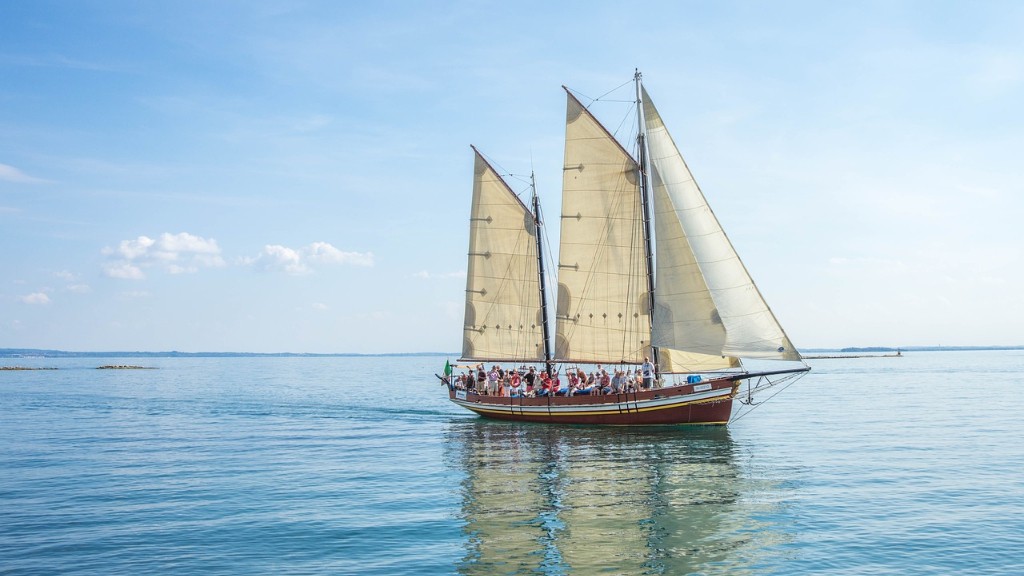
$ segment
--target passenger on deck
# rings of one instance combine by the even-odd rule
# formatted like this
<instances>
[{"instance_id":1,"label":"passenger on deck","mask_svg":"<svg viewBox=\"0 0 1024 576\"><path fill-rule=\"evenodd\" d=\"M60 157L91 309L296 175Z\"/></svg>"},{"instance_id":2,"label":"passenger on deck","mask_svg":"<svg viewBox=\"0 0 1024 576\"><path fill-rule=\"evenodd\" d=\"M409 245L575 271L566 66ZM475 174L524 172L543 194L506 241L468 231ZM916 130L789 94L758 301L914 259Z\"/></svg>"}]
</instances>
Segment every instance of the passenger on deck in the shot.
<instances>
[{"instance_id":1,"label":"passenger on deck","mask_svg":"<svg viewBox=\"0 0 1024 576\"><path fill-rule=\"evenodd\" d=\"M645 357L644 362L641 367L642 375L642 388L645 390L652 388L655 368L649 357Z\"/></svg>"},{"instance_id":2,"label":"passenger on deck","mask_svg":"<svg viewBox=\"0 0 1024 576\"><path fill-rule=\"evenodd\" d=\"M526 387L526 391L529 395L534 392L537 377L535 369L533 366L530 366L524 378Z\"/></svg>"},{"instance_id":3,"label":"passenger on deck","mask_svg":"<svg viewBox=\"0 0 1024 576\"><path fill-rule=\"evenodd\" d=\"M600 393L600 382L599 375L596 371L591 373L588 378L586 386L588 390L590 395L595 395Z\"/></svg>"},{"instance_id":4,"label":"passenger on deck","mask_svg":"<svg viewBox=\"0 0 1024 576\"><path fill-rule=\"evenodd\" d=\"M626 372L626 386L627 392L637 392L640 388L640 369L637 367L636 372L632 373L628 370Z\"/></svg>"},{"instance_id":5,"label":"passenger on deck","mask_svg":"<svg viewBox=\"0 0 1024 576\"><path fill-rule=\"evenodd\" d=\"M523 397L524 392L521 385L521 381L519 378L517 373L513 372L513 375L510 380L510 384L509 391L510 397Z\"/></svg>"},{"instance_id":6,"label":"passenger on deck","mask_svg":"<svg viewBox=\"0 0 1024 576\"><path fill-rule=\"evenodd\" d=\"M611 380L611 393L618 394L624 391L623 372L622 370L616 370L614 375Z\"/></svg>"},{"instance_id":7,"label":"passenger on deck","mask_svg":"<svg viewBox=\"0 0 1024 576\"><path fill-rule=\"evenodd\" d=\"M563 384L557 372L554 373L552 380L552 388L557 396L568 396L570 389L567 383Z\"/></svg>"},{"instance_id":8,"label":"passenger on deck","mask_svg":"<svg viewBox=\"0 0 1024 576\"><path fill-rule=\"evenodd\" d=\"M498 388L498 378L499 378L497 365L493 365L490 371L487 376L487 395L496 395Z\"/></svg>"},{"instance_id":9,"label":"passenger on deck","mask_svg":"<svg viewBox=\"0 0 1024 576\"><path fill-rule=\"evenodd\" d=\"M602 394L611 394L611 379L606 370L602 369L600 375L600 382L599 386Z\"/></svg>"},{"instance_id":10,"label":"passenger on deck","mask_svg":"<svg viewBox=\"0 0 1024 576\"><path fill-rule=\"evenodd\" d=\"M567 396L571 396L577 391L579 382L578 376L574 370L567 370Z\"/></svg>"},{"instance_id":11,"label":"passenger on deck","mask_svg":"<svg viewBox=\"0 0 1024 576\"><path fill-rule=\"evenodd\" d=\"M540 373L541 387L537 394L539 396L547 396L552 394L552 383L550 377L546 371Z\"/></svg>"},{"instance_id":12,"label":"passenger on deck","mask_svg":"<svg viewBox=\"0 0 1024 576\"><path fill-rule=\"evenodd\" d=\"M483 364L479 364L478 366L476 378L475 388L478 394L482 394L486 392L486 388L487 374Z\"/></svg>"}]
</instances>

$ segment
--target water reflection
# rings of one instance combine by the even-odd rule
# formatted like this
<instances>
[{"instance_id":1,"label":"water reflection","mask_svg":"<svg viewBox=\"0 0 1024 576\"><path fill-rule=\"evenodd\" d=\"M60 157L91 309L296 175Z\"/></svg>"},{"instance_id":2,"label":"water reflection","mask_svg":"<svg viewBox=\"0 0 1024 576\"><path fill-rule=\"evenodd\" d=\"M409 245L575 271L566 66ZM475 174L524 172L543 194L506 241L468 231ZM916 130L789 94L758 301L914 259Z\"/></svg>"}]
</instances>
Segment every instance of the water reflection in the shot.
<instances>
[{"instance_id":1,"label":"water reflection","mask_svg":"<svg viewBox=\"0 0 1024 576\"><path fill-rule=\"evenodd\" d=\"M449 465L466 473L460 488L467 549L459 568L462 574L541 573L610 573L614 574L716 572L749 573L754 551L760 546L758 513L772 506L770 498L757 498L758 484L741 477L735 447L727 428L611 428L563 427L462 419L449 427L446 450Z\"/></svg>"}]
</instances>

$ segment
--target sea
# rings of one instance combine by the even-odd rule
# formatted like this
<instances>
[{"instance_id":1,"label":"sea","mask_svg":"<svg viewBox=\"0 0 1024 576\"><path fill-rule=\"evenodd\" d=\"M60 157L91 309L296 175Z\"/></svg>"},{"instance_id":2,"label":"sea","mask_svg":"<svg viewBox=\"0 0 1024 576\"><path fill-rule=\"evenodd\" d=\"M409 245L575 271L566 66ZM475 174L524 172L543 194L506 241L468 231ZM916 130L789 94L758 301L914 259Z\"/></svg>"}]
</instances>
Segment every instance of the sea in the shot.
<instances>
[{"instance_id":1,"label":"sea","mask_svg":"<svg viewBox=\"0 0 1024 576\"><path fill-rule=\"evenodd\" d=\"M0 373L0 574L730 574L1024 574L1024 351L910 352L902 356L809 360L813 371L761 404L749 407L727 427L616 428L495 422L482 419L450 403L438 378L446 356L320 357L6 358L0 364L57 369ZM136 364L150 369L98 370L98 365Z\"/></svg>"}]
</instances>

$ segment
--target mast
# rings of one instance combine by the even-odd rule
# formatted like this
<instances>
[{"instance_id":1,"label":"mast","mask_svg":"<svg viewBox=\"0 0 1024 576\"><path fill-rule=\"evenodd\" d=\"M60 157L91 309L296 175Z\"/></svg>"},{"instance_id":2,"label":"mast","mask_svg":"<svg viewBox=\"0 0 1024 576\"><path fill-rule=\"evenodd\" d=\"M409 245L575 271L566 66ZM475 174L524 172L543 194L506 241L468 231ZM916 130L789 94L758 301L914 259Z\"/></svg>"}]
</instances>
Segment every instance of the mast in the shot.
<instances>
[{"instance_id":1,"label":"mast","mask_svg":"<svg viewBox=\"0 0 1024 576\"><path fill-rule=\"evenodd\" d=\"M539 211L539 201L536 189L534 172L531 171L532 206L535 225L535 232L537 251L542 318L542 331L544 348L545 368L550 375L552 367L552 358L551 341L549 332L548 305L544 264L543 244L541 233L541 223Z\"/></svg>"},{"instance_id":2,"label":"mast","mask_svg":"<svg viewBox=\"0 0 1024 576\"><path fill-rule=\"evenodd\" d=\"M634 78L636 90L636 96L638 131L637 139L638 149L638 173L640 185L642 207L644 242L646 266L646 276L648 288L648 316L650 325L649 338L656 379L660 376L659 348L653 345L653 326L655 307L655 285L651 225L651 221L647 167L645 132L641 91L641 84L642 74L636 69Z\"/></svg>"}]
</instances>

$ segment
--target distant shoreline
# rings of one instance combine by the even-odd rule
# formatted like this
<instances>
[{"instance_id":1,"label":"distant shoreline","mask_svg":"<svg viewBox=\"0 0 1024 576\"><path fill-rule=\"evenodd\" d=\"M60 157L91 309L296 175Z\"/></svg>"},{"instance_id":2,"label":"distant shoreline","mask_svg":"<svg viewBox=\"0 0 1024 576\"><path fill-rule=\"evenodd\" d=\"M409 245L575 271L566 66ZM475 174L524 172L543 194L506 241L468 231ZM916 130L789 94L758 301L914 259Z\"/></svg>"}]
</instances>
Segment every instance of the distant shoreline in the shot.
<instances>
[{"instance_id":1,"label":"distant shoreline","mask_svg":"<svg viewBox=\"0 0 1024 576\"><path fill-rule=\"evenodd\" d=\"M889 347L857 347L835 348L808 348L800 349L801 353L841 353L845 354L915 352L952 351L989 351L1012 350L1024 350L1024 346L1020 345L1012 346L1005 346L991 345L989 346L911 346Z\"/></svg>"},{"instance_id":2,"label":"distant shoreline","mask_svg":"<svg viewBox=\"0 0 1024 576\"><path fill-rule=\"evenodd\" d=\"M292 353L288 352L274 353L232 352L192 352L170 351L155 352L147 351L93 351L89 352L35 349L0 348L0 358L25 358L29 357L52 358L157 358L171 357L200 358L243 357L325 358L343 357L458 357L460 352L368 353ZM875 347L821 348L807 348L800 351L806 354L836 354L895 353L947 351L983 351L1024 350L1024 344L1015 346L921 346Z\"/></svg>"}]
</instances>

